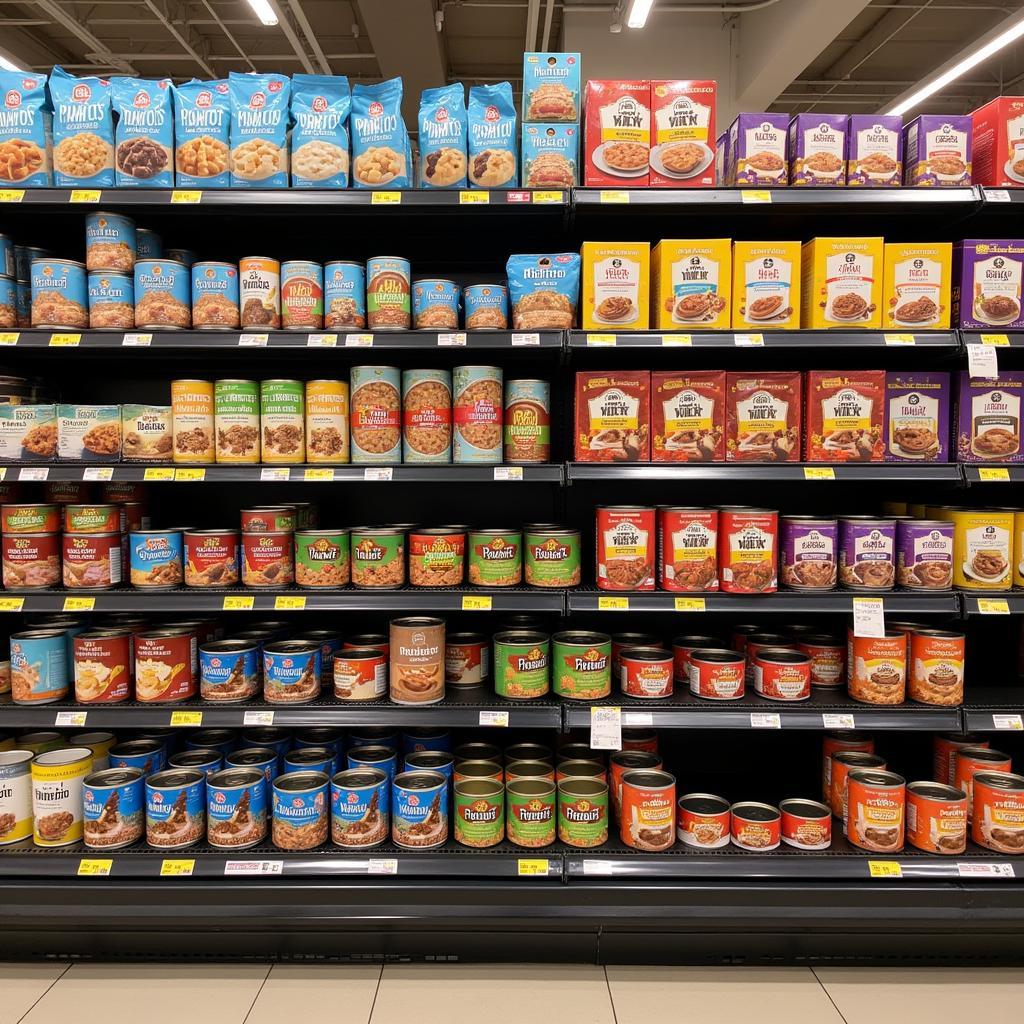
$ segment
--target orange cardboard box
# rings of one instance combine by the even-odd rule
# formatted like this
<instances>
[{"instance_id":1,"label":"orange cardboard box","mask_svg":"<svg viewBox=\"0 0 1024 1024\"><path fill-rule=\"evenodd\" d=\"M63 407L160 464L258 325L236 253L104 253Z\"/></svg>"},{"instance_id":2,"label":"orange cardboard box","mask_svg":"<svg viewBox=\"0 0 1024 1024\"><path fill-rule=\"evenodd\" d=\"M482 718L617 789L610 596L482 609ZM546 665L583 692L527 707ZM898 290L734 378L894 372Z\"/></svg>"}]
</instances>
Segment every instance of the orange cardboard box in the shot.
<instances>
[{"instance_id":1,"label":"orange cardboard box","mask_svg":"<svg viewBox=\"0 0 1024 1024\"><path fill-rule=\"evenodd\" d=\"M649 182L649 166L651 141L650 82L617 80L607 81L591 80L587 82L585 105L585 164L584 183L588 186L628 188L646 187Z\"/></svg>"},{"instance_id":2,"label":"orange cardboard box","mask_svg":"<svg viewBox=\"0 0 1024 1024\"><path fill-rule=\"evenodd\" d=\"M649 184L653 187L682 188L711 187L715 185L716 106L717 82L710 80L683 80L679 81L655 81L651 83L650 109L651 113L651 147Z\"/></svg>"}]
</instances>

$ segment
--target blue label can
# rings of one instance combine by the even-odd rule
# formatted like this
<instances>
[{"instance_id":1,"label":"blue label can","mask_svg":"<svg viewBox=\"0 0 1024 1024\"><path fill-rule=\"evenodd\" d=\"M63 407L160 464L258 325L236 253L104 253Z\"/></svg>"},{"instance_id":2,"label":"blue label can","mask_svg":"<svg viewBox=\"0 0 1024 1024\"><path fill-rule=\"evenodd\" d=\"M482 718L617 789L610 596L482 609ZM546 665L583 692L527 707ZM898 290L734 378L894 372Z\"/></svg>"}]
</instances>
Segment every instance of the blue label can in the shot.
<instances>
[{"instance_id":1,"label":"blue label can","mask_svg":"<svg viewBox=\"0 0 1024 1024\"><path fill-rule=\"evenodd\" d=\"M428 771L413 771L400 773L394 778L392 797L392 840L396 846L418 849L443 845L448 840L449 818L448 780L441 773Z\"/></svg>"},{"instance_id":2,"label":"blue label can","mask_svg":"<svg viewBox=\"0 0 1024 1024\"><path fill-rule=\"evenodd\" d=\"M131 329L135 326L133 277L123 272L90 272L88 278L89 314L89 325L91 329Z\"/></svg>"},{"instance_id":3,"label":"blue label can","mask_svg":"<svg viewBox=\"0 0 1024 1024\"><path fill-rule=\"evenodd\" d=\"M421 729L410 729L402 733L402 750L406 755L425 751L452 751L450 734L447 730Z\"/></svg>"},{"instance_id":4,"label":"blue label can","mask_svg":"<svg viewBox=\"0 0 1024 1024\"><path fill-rule=\"evenodd\" d=\"M15 284L15 295L17 322L17 327L31 327L31 286L28 279L18 279Z\"/></svg>"},{"instance_id":5,"label":"blue label can","mask_svg":"<svg viewBox=\"0 0 1024 1024\"><path fill-rule=\"evenodd\" d=\"M364 329L366 325L366 294L365 271L363 265L349 262L335 261L326 264L324 270L324 317L325 329L352 328Z\"/></svg>"},{"instance_id":6,"label":"blue label can","mask_svg":"<svg viewBox=\"0 0 1024 1024\"><path fill-rule=\"evenodd\" d=\"M187 730L184 745L185 750L203 749L218 751L222 756L239 747L236 734L233 730L225 728L207 728L207 729Z\"/></svg>"},{"instance_id":7,"label":"blue label can","mask_svg":"<svg viewBox=\"0 0 1024 1024\"><path fill-rule=\"evenodd\" d=\"M0 277L0 327L7 328L14 328L18 326L18 315L17 282L12 278Z\"/></svg>"},{"instance_id":8,"label":"blue label can","mask_svg":"<svg viewBox=\"0 0 1024 1024\"><path fill-rule=\"evenodd\" d=\"M12 697L15 704L36 704L51 703L66 698L69 692L68 651L67 639L63 630L48 630L40 629L11 634L10 640L10 666Z\"/></svg>"},{"instance_id":9,"label":"blue label can","mask_svg":"<svg viewBox=\"0 0 1024 1024\"><path fill-rule=\"evenodd\" d=\"M264 645L263 652L264 682L264 698L268 703L303 703L313 699L319 695L321 686L321 659L320 644L313 642L296 640L279 642Z\"/></svg>"},{"instance_id":10,"label":"blue label can","mask_svg":"<svg viewBox=\"0 0 1024 1024\"><path fill-rule=\"evenodd\" d=\"M17 266L15 252L15 246L12 239L7 234L0 234L0 275L14 279L17 272Z\"/></svg>"},{"instance_id":11,"label":"blue label can","mask_svg":"<svg viewBox=\"0 0 1024 1024\"><path fill-rule=\"evenodd\" d=\"M322 687L326 690L330 690L333 686L333 662L335 653L342 648L342 638L340 634L330 630L317 629L319 630L310 630L297 635L294 639L320 643L321 659Z\"/></svg>"},{"instance_id":12,"label":"blue label can","mask_svg":"<svg viewBox=\"0 0 1024 1024\"><path fill-rule=\"evenodd\" d=\"M135 312L136 326L140 328L185 329L191 327L191 271L183 262L161 259L138 259L134 269Z\"/></svg>"},{"instance_id":13,"label":"blue label can","mask_svg":"<svg viewBox=\"0 0 1024 1024\"><path fill-rule=\"evenodd\" d=\"M386 773L376 768L355 768L339 772L331 778L331 837L334 844L343 847L371 847L381 843L388 837L389 827L390 780Z\"/></svg>"},{"instance_id":14,"label":"blue label can","mask_svg":"<svg viewBox=\"0 0 1024 1024\"><path fill-rule=\"evenodd\" d=\"M151 229L136 228L136 260L150 260L164 258L164 249L161 237Z\"/></svg>"},{"instance_id":15,"label":"blue label can","mask_svg":"<svg viewBox=\"0 0 1024 1024\"><path fill-rule=\"evenodd\" d=\"M119 744L111 748L108 756L110 768L138 768L146 777L163 771L167 764L167 755L165 746L157 739L137 739Z\"/></svg>"},{"instance_id":16,"label":"blue label can","mask_svg":"<svg viewBox=\"0 0 1024 1024\"><path fill-rule=\"evenodd\" d=\"M281 775L273 784L272 841L278 848L286 850L299 850L312 849L323 844L327 837L329 813L329 777L324 771L310 770Z\"/></svg>"},{"instance_id":17,"label":"blue label can","mask_svg":"<svg viewBox=\"0 0 1024 1024\"><path fill-rule=\"evenodd\" d=\"M259 647L255 642L242 640L221 640L199 646L200 694L203 700L222 702L242 701L258 695L259 689Z\"/></svg>"},{"instance_id":18,"label":"blue label can","mask_svg":"<svg viewBox=\"0 0 1024 1024\"><path fill-rule=\"evenodd\" d=\"M283 761L282 774L288 774L305 771L318 771L326 773L329 777L334 775L338 769L338 761L336 753L333 747L308 746L295 749L285 755Z\"/></svg>"},{"instance_id":19,"label":"blue label can","mask_svg":"<svg viewBox=\"0 0 1024 1024\"><path fill-rule=\"evenodd\" d=\"M460 287L453 281L444 279L418 279L413 283L412 298L414 327L418 329L453 330L458 327L459 313Z\"/></svg>"},{"instance_id":20,"label":"blue label can","mask_svg":"<svg viewBox=\"0 0 1024 1024\"><path fill-rule=\"evenodd\" d=\"M433 771L441 774L451 782L454 772L454 756L449 752L429 750L411 753L405 756L403 767L403 772L418 771Z\"/></svg>"},{"instance_id":21,"label":"blue label can","mask_svg":"<svg viewBox=\"0 0 1024 1024\"><path fill-rule=\"evenodd\" d=\"M96 211L86 215L86 266L89 271L111 271L132 272L136 259L136 225L131 218L115 213Z\"/></svg>"},{"instance_id":22,"label":"blue label can","mask_svg":"<svg viewBox=\"0 0 1024 1024\"><path fill-rule=\"evenodd\" d=\"M130 581L133 586L148 589L169 589L180 585L183 578L183 534L181 530L150 530L129 533L129 549Z\"/></svg>"},{"instance_id":23,"label":"blue label can","mask_svg":"<svg viewBox=\"0 0 1024 1024\"><path fill-rule=\"evenodd\" d=\"M75 261L44 258L32 260L31 269L31 322L33 327L54 328L86 328L88 324L87 303L87 277L85 264Z\"/></svg>"},{"instance_id":24,"label":"blue label can","mask_svg":"<svg viewBox=\"0 0 1024 1024\"><path fill-rule=\"evenodd\" d=\"M192 315L192 326L197 329L238 329L240 322L239 293L239 273L236 265L222 262L191 263Z\"/></svg>"},{"instance_id":25,"label":"blue label can","mask_svg":"<svg viewBox=\"0 0 1024 1024\"><path fill-rule=\"evenodd\" d=\"M505 286L497 284L466 285L463 291L464 315L464 322L467 330L508 329L508 295Z\"/></svg>"},{"instance_id":26,"label":"blue label can","mask_svg":"<svg viewBox=\"0 0 1024 1024\"><path fill-rule=\"evenodd\" d=\"M398 753L392 748L380 746L364 746L350 749L347 756L347 762L348 768L372 767L384 771L389 779L393 779L397 771Z\"/></svg>"},{"instance_id":27,"label":"blue label can","mask_svg":"<svg viewBox=\"0 0 1024 1024\"><path fill-rule=\"evenodd\" d=\"M165 848L178 848L190 846L201 840L205 832L207 779L204 773L195 769L173 769L155 773L146 779L146 841L151 846Z\"/></svg>"},{"instance_id":28,"label":"blue label can","mask_svg":"<svg viewBox=\"0 0 1024 1024\"><path fill-rule=\"evenodd\" d=\"M168 766L176 768L193 768L204 772L207 776L221 770L224 766L222 753L214 749L208 748L193 748L171 755L168 759Z\"/></svg>"},{"instance_id":29,"label":"blue label can","mask_svg":"<svg viewBox=\"0 0 1024 1024\"><path fill-rule=\"evenodd\" d=\"M165 258L172 259L185 264L186 266L191 267L196 263L196 254L193 250L185 248L167 248L164 253Z\"/></svg>"},{"instance_id":30,"label":"blue label can","mask_svg":"<svg viewBox=\"0 0 1024 1024\"><path fill-rule=\"evenodd\" d=\"M243 747L270 747L281 757L291 749L293 745L290 732L284 728L268 726L253 728L243 733L241 738Z\"/></svg>"},{"instance_id":31,"label":"blue label can","mask_svg":"<svg viewBox=\"0 0 1024 1024\"><path fill-rule=\"evenodd\" d=\"M136 768L109 768L91 774L83 780L83 814L84 830L83 839L85 846L96 849L113 849L130 845L142 837L145 826L144 804L145 788L142 771Z\"/></svg>"},{"instance_id":32,"label":"blue label can","mask_svg":"<svg viewBox=\"0 0 1024 1024\"><path fill-rule=\"evenodd\" d=\"M325 747L332 750L339 765L343 762L345 742L342 730L334 727L312 727L301 730L294 735L294 749L301 749L307 747Z\"/></svg>"},{"instance_id":33,"label":"blue label can","mask_svg":"<svg viewBox=\"0 0 1024 1024\"><path fill-rule=\"evenodd\" d=\"M264 773L257 768L240 767L226 769L209 777L207 781L207 841L213 847L240 849L255 845L263 841L267 835L268 785Z\"/></svg>"},{"instance_id":34,"label":"blue label can","mask_svg":"<svg viewBox=\"0 0 1024 1024\"><path fill-rule=\"evenodd\" d=\"M51 253L43 248L30 246L14 245L16 271L15 275L18 281L29 282L31 277L31 264L34 259L50 257Z\"/></svg>"},{"instance_id":35,"label":"blue label can","mask_svg":"<svg viewBox=\"0 0 1024 1024\"><path fill-rule=\"evenodd\" d=\"M365 746L376 746L385 747L397 752L399 748L399 734L388 727L364 727L357 732L350 732L348 736L348 748L352 749Z\"/></svg>"},{"instance_id":36,"label":"blue label can","mask_svg":"<svg viewBox=\"0 0 1024 1024\"><path fill-rule=\"evenodd\" d=\"M225 754L224 761L226 768L257 768L262 772L267 783L270 784L280 771L280 755L272 747L248 747Z\"/></svg>"}]
</instances>

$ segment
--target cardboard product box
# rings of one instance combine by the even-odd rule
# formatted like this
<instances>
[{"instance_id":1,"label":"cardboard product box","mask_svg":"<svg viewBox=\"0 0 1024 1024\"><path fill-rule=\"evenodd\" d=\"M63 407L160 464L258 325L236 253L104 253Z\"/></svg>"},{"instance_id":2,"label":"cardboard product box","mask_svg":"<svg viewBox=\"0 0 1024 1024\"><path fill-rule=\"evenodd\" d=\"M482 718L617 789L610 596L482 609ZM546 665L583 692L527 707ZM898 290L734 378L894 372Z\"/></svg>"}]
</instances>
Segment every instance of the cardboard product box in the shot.
<instances>
[{"instance_id":1,"label":"cardboard product box","mask_svg":"<svg viewBox=\"0 0 1024 1024\"><path fill-rule=\"evenodd\" d=\"M536 52L525 52L523 58L522 124L553 122L576 123L580 122L581 74L581 61L579 53Z\"/></svg>"},{"instance_id":2,"label":"cardboard product box","mask_svg":"<svg viewBox=\"0 0 1024 1024\"><path fill-rule=\"evenodd\" d=\"M52 404L38 404L14 405L2 404L0 408L0 458L4 461L49 461L56 458L58 445L57 406Z\"/></svg>"},{"instance_id":3,"label":"cardboard product box","mask_svg":"<svg viewBox=\"0 0 1024 1024\"><path fill-rule=\"evenodd\" d=\"M807 372L805 385L806 405L805 462L884 462L884 440L885 370L843 371L812 371Z\"/></svg>"},{"instance_id":4,"label":"cardboard product box","mask_svg":"<svg viewBox=\"0 0 1024 1024\"><path fill-rule=\"evenodd\" d=\"M650 295L650 244L645 242L583 242L581 254L583 266L581 325L583 330L597 330L615 328L630 330L647 329L649 325Z\"/></svg>"},{"instance_id":5,"label":"cardboard product box","mask_svg":"<svg viewBox=\"0 0 1024 1024\"><path fill-rule=\"evenodd\" d=\"M170 406L160 406L129 404L121 407L122 446L122 458L126 461L171 462L173 453L172 434L172 410Z\"/></svg>"},{"instance_id":6,"label":"cardboard product box","mask_svg":"<svg viewBox=\"0 0 1024 1024\"><path fill-rule=\"evenodd\" d=\"M885 374L884 440L886 462L935 462L944 463L950 461L950 374L943 372L890 372Z\"/></svg>"},{"instance_id":7,"label":"cardboard product box","mask_svg":"<svg viewBox=\"0 0 1024 1024\"><path fill-rule=\"evenodd\" d=\"M666 239L657 243L652 253L652 281L651 326L660 329L724 330L731 326L732 240L726 239L679 240Z\"/></svg>"},{"instance_id":8,"label":"cardboard product box","mask_svg":"<svg viewBox=\"0 0 1024 1024\"><path fill-rule=\"evenodd\" d=\"M910 186L937 187L950 187L969 186L972 182L972 126L970 116L921 115L903 128L904 184Z\"/></svg>"},{"instance_id":9,"label":"cardboard product box","mask_svg":"<svg viewBox=\"0 0 1024 1024\"><path fill-rule=\"evenodd\" d=\"M692 370L688 371L654 371L651 380L652 458L653 462L725 462L725 434L726 372L713 370Z\"/></svg>"},{"instance_id":10,"label":"cardboard product box","mask_svg":"<svg viewBox=\"0 0 1024 1024\"><path fill-rule=\"evenodd\" d=\"M726 390L726 462L800 462L802 410L802 387L801 372L728 372Z\"/></svg>"},{"instance_id":11,"label":"cardboard product box","mask_svg":"<svg viewBox=\"0 0 1024 1024\"><path fill-rule=\"evenodd\" d=\"M882 322L881 306L882 302L884 240L880 237L829 237L811 239L802 248L802 324L807 329L880 329Z\"/></svg>"},{"instance_id":12,"label":"cardboard product box","mask_svg":"<svg viewBox=\"0 0 1024 1024\"><path fill-rule=\"evenodd\" d=\"M785 114L757 113L740 113L730 126L727 174L727 185L744 187L753 186L768 187L788 185L788 136L789 116Z\"/></svg>"},{"instance_id":13,"label":"cardboard product box","mask_svg":"<svg viewBox=\"0 0 1024 1024\"><path fill-rule=\"evenodd\" d=\"M847 162L847 186L852 187L897 187L903 184L903 125L901 115L850 115L848 123Z\"/></svg>"},{"instance_id":14,"label":"cardboard product box","mask_svg":"<svg viewBox=\"0 0 1024 1024\"><path fill-rule=\"evenodd\" d=\"M728 146L729 132L727 130L718 136L716 143L715 174L715 184L720 187L724 186L727 180Z\"/></svg>"},{"instance_id":15,"label":"cardboard product box","mask_svg":"<svg viewBox=\"0 0 1024 1024\"><path fill-rule=\"evenodd\" d=\"M635 371L581 371L576 373L574 454L577 462L650 462L650 394L651 376L648 370Z\"/></svg>"},{"instance_id":16,"label":"cardboard product box","mask_svg":"<svg viewBox=\"0 0 1024 1024\"><path fill-rule=\"evenodd\" d=\"M585 149L584 184L588 186L630 188L646 187L649 183L649 168L651 137L650 98L650 82L641 80L589 80L586 87L584 139Z\"/></svg>"},{"instance_id":17,"label":"cardboard product box","mask_svg":"<svg viewBox=\"0 0 1024 1024\"><path fill-rule=\"evenodd\" d=\"M971 378L969 371L963 370L957 376L955 423L957 427L957 462L1012 463L1024 463L1024 452L1021 447L1021 419L1024 408L1024 372L1001 372L997 379Z\"/></svg>"},{"instance_id":18,"label":"cardboard product box","mask_svg":"<svg viewBox=\"0 0 1024 1024\"><path fill-rule=\"evenodd\" d=\"M1000 239L966 239L953 246L952 306L953 324L962 328L986 330L997 329L1004 331L1024 328L1024 314L1022 310L1022 283L1024 279L1024 240Z\"/></svg>"},{"instance_id":19,"label":"cardboard product box","mask_svg":"<svg viewBox=\"0 0 1024 1024\"><path fill-rule=\"evenodd\" d=\"M579 126L575 124L568 125L556 124L538 125L523 125L522 134L521 173L523 186L527 188L567 190L579 183L578 170Z\"/></svg>"},{"instance_id":20,"label":"cardboard product box","mask_svg":"<svg viewBox=\"0 0 1024 1024\"><path fill-rule=\"evenodd\" d=\"M64 461L114 462L120 461L122 444L121 421L121 407L117 405L58 404L57 409L58 443L58 458Z\"/></svg>"},{"instance_id":21,"label":"cardboard product box","mask_svg":"<svg viewBox=\"0 0 1024 1024\"><path fill-rule=\"evenodd\" d=\"M650 99L652 143L650 162L650 186L655 187L680 188L710 187L715 184L716 104L717 82L710 80L682 80L678 81L652 81Z\"/></svg>"},{"instance_id":22,"label":"cardboard product box","mask_svg":"<svg viewBox=\"0 0 1024 1024\"><path fill-rule=\"evenodd\" d=\"M846 168L848 115L798 114L789 122L787 143L789 154L789 169L790 183L795 186L813 186L817 187L842 186L846 184Z\"/></svg>"},{"instance_id":23,"label":"cardboard product box","mask_svg":"<svg viewBox=\"0 0 1024 1024\"><path fill-rule=\"evenodd\" d=\"M882 325L884 329L932 330L949 328L951 310L952 244L947 242L923 243L886 243L884 247L884 276L882 296Z\"/></svg>"},{"instance_id":24,"label":"cardboard product box","mask_svg":"<svg viewBox=\"0 0 1024 1024\"><path fill-rule=\"evenodd\" d=\"M973 138L972 178L974 183L992 187L1019 187L1024 185L1024 97L1001 96L978 108L971 115Z\"/></svg>"},{"instance_id":25,"label":"cardboard product box","mask_svg":"<svg viewBox=\"0 0 1024 1024\"><path fill-rule=\"evenodd\" d=\"M801 243L794 241L764 242L735 241L733 245L733 266L732 329L753 330L799 329L801 304Z\"/></svg>"}]
</instances>

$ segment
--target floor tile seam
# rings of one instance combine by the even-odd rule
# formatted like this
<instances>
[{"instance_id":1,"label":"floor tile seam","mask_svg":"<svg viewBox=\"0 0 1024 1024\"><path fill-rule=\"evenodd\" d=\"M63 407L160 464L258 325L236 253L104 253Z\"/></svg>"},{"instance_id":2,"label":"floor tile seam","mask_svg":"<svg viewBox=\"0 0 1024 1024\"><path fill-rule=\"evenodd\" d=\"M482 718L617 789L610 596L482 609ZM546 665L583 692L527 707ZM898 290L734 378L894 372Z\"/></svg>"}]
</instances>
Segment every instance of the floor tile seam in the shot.
<instances>
[{"instance_id":1,"label":"floor tile seam","mask_svg":"<svg viewBox=\"0 0 1024 1024\"><path fill-rule=\"evenodd\" d=\"M246 1024L269 978L274 965L269 964L265 975L256 994L251 1003L242 1020L241 1024Z\"/></svg>"},{"instance_id":2,"label":"floor tile seam","mask_svg":"<svg viewBox=\"0 0 1024 1024\"><path fill-rule=\"evenodd\" d=\"M52 981L18 1020L17 1024L21 1024L25 1019L53 987L64 978L72 965L68 962L57 977L52 980Z\"/></svg>"},{"instance_id":3,"label":"floor tile seam","mask_svg":"<svg viewBox=\"0 0 1024 1024\"><path fill-rule=\"evenodd\" d=\"M367 1019L367 1024L372 1024L373 1017L377 1000L383 980L383 972L386 965L382 962L380 966L377 982L370 1009Z\"/></svg>"},{"instance_id":4,"label":"floor tile seam","mask_svg":"<svg viewBox=\"0 0 1024 1024\"><path fill-rule=\"evenodd\" d=\"M614 1024L618 1024L617 1012L616 1009L614 996L607 970L607 965L602 965L602 969L604 976L607 988Z\"/></svg>"},{"instance_id":5,"label":"floor tile seam","mask_svg":"<svg viewBox=\"0 0 1024 1024\"><path fill-rule=\"evenodd\" d=\"M809 969L818 984L834 1007L841 1020L846 1024L851 1024L842 1012L829 991L827 987L817 974L813 964Z\"/></svg>"}]
</instances>

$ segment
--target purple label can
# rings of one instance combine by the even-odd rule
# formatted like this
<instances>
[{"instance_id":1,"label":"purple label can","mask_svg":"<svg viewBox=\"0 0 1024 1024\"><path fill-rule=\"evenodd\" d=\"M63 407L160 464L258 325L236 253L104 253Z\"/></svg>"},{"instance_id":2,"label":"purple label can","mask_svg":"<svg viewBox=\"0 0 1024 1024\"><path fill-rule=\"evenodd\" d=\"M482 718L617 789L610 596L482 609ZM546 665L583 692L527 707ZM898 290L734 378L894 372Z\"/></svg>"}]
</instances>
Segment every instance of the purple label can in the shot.
<instances>
[{"instance_id":1,"label":"purple label can","mask_svg":"<svg viewBox=\"0 0 1024 1024\"><path fill-rule=\"evenodd\" d=\"M331 804L331 839L336 845L344 847L368 847L378 845L386 839L389 831L389 801L391 780L385 772L375 768L355 768L339 772L332 777L330 786Z\"/></svg>"},{"instance_id":2,"label":"purple label can","mask_svg":"<svg viewBox=\"0 0 1024 1024\"><path fill-rule=\"evenodd\" d=\"M456 329L458 325L460 291L459 287L454 281L443 279L419 279L414 282L412 299L414 327L418 329Z\"/></svg>"},{"instance_id":3,"label":"purple label can","mask_svg":"<svg viewBox=\"0 0 1024 1024\"><path fill-rule=\"evenodd\" d=\"M951 588L952 581L954 524L948 521L928 520L901 520L896 521L897 582L902 586L913 589L934 590L946 590Z\"/></svg>"},{"instance_id":4,"label":"purple label can","mask_svg":"<svg viewBox=\"0 0 1024 1024\"><path fill-rule=\"evenodd\" d=\"M226 769L211 776L207 781L207 841L214 847L239 849L255 845L265 839L267 831L268 784L263 772L257 768L241 767Z\"/></svg>"},{"instance_id":5,"label":"purple label can","mask_svg":"<svg viewBox=\"0 0 1024 1024\"><path fill-rule=\"evenodd\" d=\"M862 590L890 590L895 584L895 545L896 525L895 520L862 516L839 518L839 580L847 588Z\"/></svg>"},{"instance_id":6,"label":"purple label can","mask_svg":"<svg viewBox=\"0 0 1024 1024\"><path fill-rule=\"evenodd\" d=\"M781 516L780 523L781 581L787 588L805 590L827 590L836 587L837 573L838 524L836 519L820 519L803 516Z\"/></svg>"},{"instance_id":7,"label":"purple label can","mask_svg":"<svg viewBox=\"0 0 1024 1024\"><path fill-rule=\"evenodd\" d=\"M326 263L324 270L324 328L353 328L364 329L366 325L366 279L364 267L360 264L338 261Z\"/></svg>"}]
</instances>

